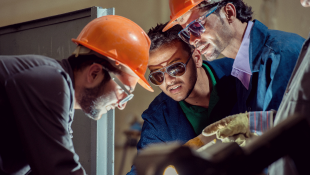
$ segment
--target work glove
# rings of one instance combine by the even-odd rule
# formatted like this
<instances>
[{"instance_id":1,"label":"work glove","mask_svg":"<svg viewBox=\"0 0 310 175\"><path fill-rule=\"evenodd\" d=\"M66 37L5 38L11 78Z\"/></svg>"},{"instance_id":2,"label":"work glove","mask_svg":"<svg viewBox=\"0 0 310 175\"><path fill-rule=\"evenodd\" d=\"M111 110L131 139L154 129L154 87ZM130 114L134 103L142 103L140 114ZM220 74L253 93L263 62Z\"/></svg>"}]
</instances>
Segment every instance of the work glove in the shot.
<instances>
[{"instance_id":1,"label":"work glove","mask_svg":"<svg viewBox=\"0 0 310 175\"><path fill-rule=\"evenodd\" d=\"M193 148L197 148L195 149L202 147L204 144L199 137L200 136L198 136L194 138L185 143L184 146L187 146Z\"/></svg>"},{"instance_id":2,"label":"work glove","mask_svg":"<svg viewBox=\"0 0 310 175\"><path fill-rule=\"evenodd\" d=\"M196 137L190 140L183 145L186 146L190 147L194 149L198 149L207 144L208 144L213 141L213 143L216 138L215 136L207 136L209 137L204 136L201 134Z\"/></svg>"},{"instance_id":3,"label":"work glove","mask_svg":"<svg viewBox=\"0 0 310 175\"><path fill-rule=\"evenodd\" d=\"M239 145L241 146L245 146L248 141L248 139L256 135L256 134L250 132L248 113L243 113L234 115L225 118L208 126L203 130L202 135L207 136L211 136L215 134L216 134L216 138L220 140L224 143L231 142L235 142Z\"/></svg>"}]
</instances>

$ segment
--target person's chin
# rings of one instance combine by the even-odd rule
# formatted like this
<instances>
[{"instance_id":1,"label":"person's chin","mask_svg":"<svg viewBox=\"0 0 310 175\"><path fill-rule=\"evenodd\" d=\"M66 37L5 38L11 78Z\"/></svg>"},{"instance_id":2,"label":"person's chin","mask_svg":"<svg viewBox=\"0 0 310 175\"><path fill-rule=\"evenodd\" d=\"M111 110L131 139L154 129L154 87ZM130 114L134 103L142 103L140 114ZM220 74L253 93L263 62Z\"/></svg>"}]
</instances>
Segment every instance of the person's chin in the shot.
<instances>
[{"instance_id":1,"label":"person's chin","mask_svg":"<svg viewBox=\"0 0 310 175\"><path fill-rule=\"evenodd\" d=\"M183 94L185 93L180 92L176 94L170 94L169 96L174 100L178 102L184 100L186 97L187 96Z\"/></svg>"},{"instance_id":2,"label":"person's chin","mask_svg":"<svg viewBox=\"0 0 310 175\"><path fill-rule=\"evenodd\" d=\"M214 49L212 50L211 50L208 52L206 52L203 54L204 56L207 60L207 61L211 61L215 60L218 56L218 54L216 54Z\"/></svg>"}]
</instances>

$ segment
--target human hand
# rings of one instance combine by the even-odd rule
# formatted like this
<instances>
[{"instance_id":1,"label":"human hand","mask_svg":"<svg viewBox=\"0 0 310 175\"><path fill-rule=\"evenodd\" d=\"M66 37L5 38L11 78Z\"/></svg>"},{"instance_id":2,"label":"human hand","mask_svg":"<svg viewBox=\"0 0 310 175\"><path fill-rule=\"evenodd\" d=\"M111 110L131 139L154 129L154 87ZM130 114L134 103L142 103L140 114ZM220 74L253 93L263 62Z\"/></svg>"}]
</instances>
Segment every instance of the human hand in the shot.
<instances>
[{"instance_id":1,"label":"human hand","mask_svg":"<svg viewBox=\"0 0 310 175\"><path fill-rule=\"evenodd\" d=\"M207 136L211 136L216 134L216 138L221 140L223 142L235 142L239 145L241 146L245 146L248 139L255 135L255 134L251 133L250 131L249 124L248 113L242 113L240 114L233 115L225 118L208 126L203 130L202 135Z\"/></svg>"}]
</instances>

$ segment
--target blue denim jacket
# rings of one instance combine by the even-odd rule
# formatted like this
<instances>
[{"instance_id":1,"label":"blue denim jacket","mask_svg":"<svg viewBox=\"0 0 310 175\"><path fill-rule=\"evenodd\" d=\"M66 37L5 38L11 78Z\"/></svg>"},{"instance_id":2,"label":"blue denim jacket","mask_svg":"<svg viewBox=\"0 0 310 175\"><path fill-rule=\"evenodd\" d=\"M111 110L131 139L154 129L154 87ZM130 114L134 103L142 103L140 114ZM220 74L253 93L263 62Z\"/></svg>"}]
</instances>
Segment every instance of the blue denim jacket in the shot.
<instances>
[{"instance_id":1,"label":"blue denim jacket","mask_svg":"<svg viewBox=\"0 0 310 175\"><path fill-rule=\"evenodd\" d=\"M280 104L285 91L286 86L288 82L296 62L303 43L305 39L296 34L274 30L270 30L263 24L257 20L254 20L254 24L251 33L249 52L250 58L250 67L252 71L252 75L249 90L245 89L241 82L236 78L236 85L238 100L236 107L239 113L247 111L267 111L272 109L277 110Z\"/></svg>"},{"instance_id":2,"label":"blue denim jacket","mask_svg":"<svg viewBox=\"0 0 310 175\"><path fill-rule=\"evenodd\" d=\"M162 92L152 102L149 107L142 115L144 122L142 129L141 138L137 146L138 151L143 148L150 144L154 143L158 143L174 141L178 141L182 143L186 143L189 140L197 136L197 135L182 110L178 102L174 100ZM210 62L204 61L211 69L217 81L217 89L220 100L213 109L210 115L211 118L218 118L219 114L222 118L230 115L237 100L235 88L235 82L234 77L230 75L231 73L233 62L235 60L228 58L224 58ZM135 175L135 168L133 167L131 171L127 175Z\"/></svg>"}]
</instances>

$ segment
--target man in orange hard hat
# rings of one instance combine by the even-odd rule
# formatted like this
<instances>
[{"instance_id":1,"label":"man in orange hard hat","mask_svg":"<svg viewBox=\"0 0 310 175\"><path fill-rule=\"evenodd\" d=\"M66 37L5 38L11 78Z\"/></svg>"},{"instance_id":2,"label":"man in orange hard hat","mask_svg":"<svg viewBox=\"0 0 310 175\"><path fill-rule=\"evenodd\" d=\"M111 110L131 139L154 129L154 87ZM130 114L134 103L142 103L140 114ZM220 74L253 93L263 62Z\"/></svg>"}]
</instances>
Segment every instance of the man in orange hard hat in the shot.
<instances>
[{"instance_id":1,"label":"man in orange hard hat","mask_svg":"<svg viewBox=\"0 0 310 175\"><path fill-rule=\"evenodd\" d=\"M124 109L127 103L133 96L133 92L137 83L149 91L153 91L144 76L148 64L150 40L143 30L135 23L123 17L111 15L98 18L87 24L78 37L73 40L78 46L72 55L67 59L59 61L43 56L35 55L0 56L0 108L1 112L0 121L0 174L38 174L42 175L67 174L82 175L86 174L80 163L73 147L71 136L72 132L71 125L73 118L74 109L82 109L90 118L97 120L109 110L115 108Z\"/></svg>"},{"instance_id":2,"label":"man in orange hard hat","mask_svg":"<svg viewBox=\"0 0 310 175\"><path fill-rule=\"evenodd\" d=\"M277 110L279 106L300 51L300 50L305 39L295 34L280 31L270 30L263 24L257 20L252 21L252 9L241 0L169 0L171 14L169 24L162 30L165 31L178 23L184 28L178 35L184 41L194 46L197 52L203 55L210 61L214 60L221 54L227 57L234 59L231 75L235 77L237 96L236 112L241 113L257 111L261 111L258 116L248 116L245 122L254 128L257 133L261 134L264 130L264 124L274 120L267 116L273 110ZM231 136L239 133L232 132Z\"/></svg>"}]
</instances>

